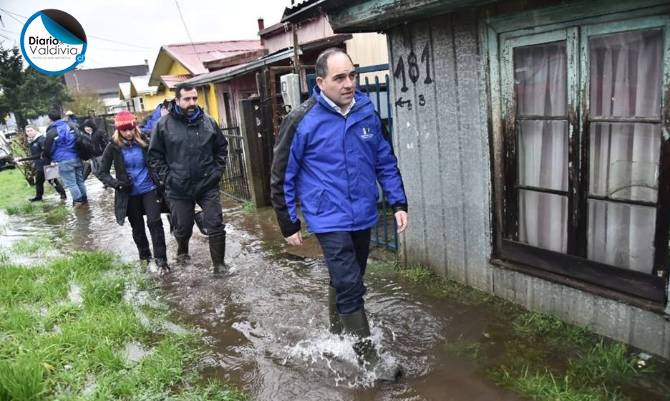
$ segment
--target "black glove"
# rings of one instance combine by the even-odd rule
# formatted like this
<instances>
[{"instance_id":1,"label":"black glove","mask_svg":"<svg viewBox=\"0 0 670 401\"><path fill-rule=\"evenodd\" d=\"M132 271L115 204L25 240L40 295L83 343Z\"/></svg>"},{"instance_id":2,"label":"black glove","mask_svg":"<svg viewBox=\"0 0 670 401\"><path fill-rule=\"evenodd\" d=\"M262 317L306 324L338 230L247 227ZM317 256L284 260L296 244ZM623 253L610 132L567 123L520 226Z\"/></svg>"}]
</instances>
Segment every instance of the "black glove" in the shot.
<instances>
[{"instance_id":1,"label":"black glove","mask_svg":"<svg viewBox=\"0 0 670 401\"><path fill-rule=\"evenodd\" d=\"M115 187L116 190L123 192L129 192L130 190L130 186L126 184L120 183L118 183Z\"/></svg>"}]
</instances>

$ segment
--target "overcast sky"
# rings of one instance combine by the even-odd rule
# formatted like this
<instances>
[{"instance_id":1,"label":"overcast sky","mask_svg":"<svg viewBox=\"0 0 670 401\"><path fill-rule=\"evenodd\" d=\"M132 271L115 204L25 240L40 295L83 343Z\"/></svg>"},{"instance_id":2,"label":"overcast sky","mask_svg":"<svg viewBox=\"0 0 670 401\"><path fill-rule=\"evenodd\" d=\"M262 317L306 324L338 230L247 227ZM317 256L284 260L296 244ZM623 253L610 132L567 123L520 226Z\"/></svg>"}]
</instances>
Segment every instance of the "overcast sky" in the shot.
<instances>
[{"instance_id":1,"label":"overcast sky","mask_svg":"<svg viewBox=\"0 0 670 401\"><path fill-rule=\"evenodd\" d=\"M80 68L89 68L141 64L146 58L152 68L161 45L191 42L180 16L177 5L181 10L186 26L193 42L217 40L257 39L257 18L264 18L266 27L280 21L285 7L290 6L290 0L245 0L241 1L207 0L86 0L41 0L0 0L0 16L4 24L0 24L0 43L5 48L19 45L19 36L25 20L36 12L47 8L58 9L69 13L82 24L88 39L86 59Z\"/></svg>"}]
</instances>

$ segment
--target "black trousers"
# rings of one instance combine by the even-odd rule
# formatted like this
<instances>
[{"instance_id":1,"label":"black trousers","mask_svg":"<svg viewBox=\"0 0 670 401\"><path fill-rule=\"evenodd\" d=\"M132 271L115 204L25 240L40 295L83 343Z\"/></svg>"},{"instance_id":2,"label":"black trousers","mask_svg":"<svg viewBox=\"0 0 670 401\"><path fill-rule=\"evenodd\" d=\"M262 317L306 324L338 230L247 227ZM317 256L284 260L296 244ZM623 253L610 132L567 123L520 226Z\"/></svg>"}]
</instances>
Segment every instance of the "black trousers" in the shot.
<instances>
[{"instance_id":1,"label":"black trousers","mask_svg":"<svg viewBox=\"0 0 670 401\"><path fill-rule=\"evenodd\" d=\"M45 179L44 170L41 168L36 168L35 184L36 188L36 198L41 199L44 193L44 185ZM65 191L58 179L49 180L49 184L51 184L61 197L65 197L66 195Z\"/></svg>"},{"instance_id":2,"label":"black trousers","mask_svg":"<svg viewBox=\"0 0 670 401\"><path fill-rule=\"evenodd\" d=\"M137 247L140 259L147 260L151 258L151 252L146 234L143 215L146 214L147 218L146 224L149 229L152 241L154 254L154 258L167 260L165 236L161 216L161 207L160 198L156 190L141 195L129 197L127 211L127 216L131 225L133 239Z\"/></svg>"},{"instance_id":3,"label":"black trousers","mask_svg":"<svg viewBox=\"0 0 670 401\"><path fill-rule=\"evenodd\" d=\"M367 290L362 280L366 270L371 236L371 229L361 231L317 233L316 235L324 254L330 277L330 284L336 291L336 303L338 312L342 314L349 314L360 310L364 305L363 297Z\"/></svg>"},{"instance_id":4,"label":"black trousers","mask_svg":"<svg viewBox=\"0 0 670 401\"><path fill-rule=\"evenodd\" d=\"M194 200L170 199L170 206L174 237L178 239L189 239L192 235L194 220L194 210L196 202L202 208L203 214L203 229L204 233L211 237L219 235L225 234L225 229L218 188L213 188Z\"/></svg>"}]
</instances>

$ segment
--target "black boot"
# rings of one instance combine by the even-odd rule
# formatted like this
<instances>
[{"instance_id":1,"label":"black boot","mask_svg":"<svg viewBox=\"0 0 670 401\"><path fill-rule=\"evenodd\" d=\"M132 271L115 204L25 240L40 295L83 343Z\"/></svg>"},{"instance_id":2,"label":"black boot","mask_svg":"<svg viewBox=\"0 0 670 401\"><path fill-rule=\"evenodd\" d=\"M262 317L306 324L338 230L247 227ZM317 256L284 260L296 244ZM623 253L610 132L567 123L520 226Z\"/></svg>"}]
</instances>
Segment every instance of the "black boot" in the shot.
<instances>
[{"instance_id":1,"label":"black boot","mask_svg":"<svg viewBox=\"0 0 670 401\"><path fill-rule=\"evenodd\" d=\"M158 273L162 276L170 272L170 268L168 264L166 259L162 258L156 258L155 263L156 261L156 265L158 268Z\"/></svg>"},{"instance_id":2,"label":"black boot","mask_svg":"<svg viewBox=\"0 0 670 401\"><path fill-rule=\"evenodd\" d=\"M225 257L225 237L226 239L225 232L215 236L209 236L209 244L210 252L212 263L212 272L214 273L225 272L225 265L224 261Z\"/></svg>"},{"instance_id":3,"label":"black boot","mask_svg":"<svg viewBox=\"0 0 670 401\"><path fill-rule=\"evenodd\" d=\"M377 381L388 382L397 382L402 374L401 368L397 365L387 366L383 363L374 346L370 338L370 333L368 320L364 308L350 314L340 314L340 316L344 332L359 338L353 347L358 358L359 364L365 365L368 370L374 372Z\"/></svg>"},{"instance_id":4,"label":"black boot","mask_svg":"<svg viewBox=\"0 0 670 401\"><path fill-rule=\"evenodd\" d=\"M332 334L338 335L342 333L342 322L336 306L336 289L329 285L328 295L329 313L329 329Z\"/></svg>"},{"instance_id":5,"label":"black boot","mask_svg":"<svg viewBox=\"0 0 670 401\"><path fill-rule=\"evenodd\" d=\"M190 238L176 238L178 248L177 251L177 263L182 264L186 263L190 260L189 249L189 242Z\"/></svg>"}]
</instances>

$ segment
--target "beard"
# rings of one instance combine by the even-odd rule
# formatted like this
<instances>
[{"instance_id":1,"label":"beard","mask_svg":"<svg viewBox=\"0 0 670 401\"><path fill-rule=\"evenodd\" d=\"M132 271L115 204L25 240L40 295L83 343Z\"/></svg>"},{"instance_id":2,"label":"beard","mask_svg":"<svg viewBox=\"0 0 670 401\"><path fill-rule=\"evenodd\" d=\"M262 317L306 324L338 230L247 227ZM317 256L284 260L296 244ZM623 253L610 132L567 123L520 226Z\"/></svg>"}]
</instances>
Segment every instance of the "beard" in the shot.
<instances>
[{"instance_id":1,"label":"beard","mask_svg":"<svg viewBox=\"0 0 670 401\"><path fill-rule=\"evenodd\" d=\"M184 109L184 111L185 115L190 117L191 116L195 113L196 109L196 106L190 106Z\"/></svg>"}]
</instances>

